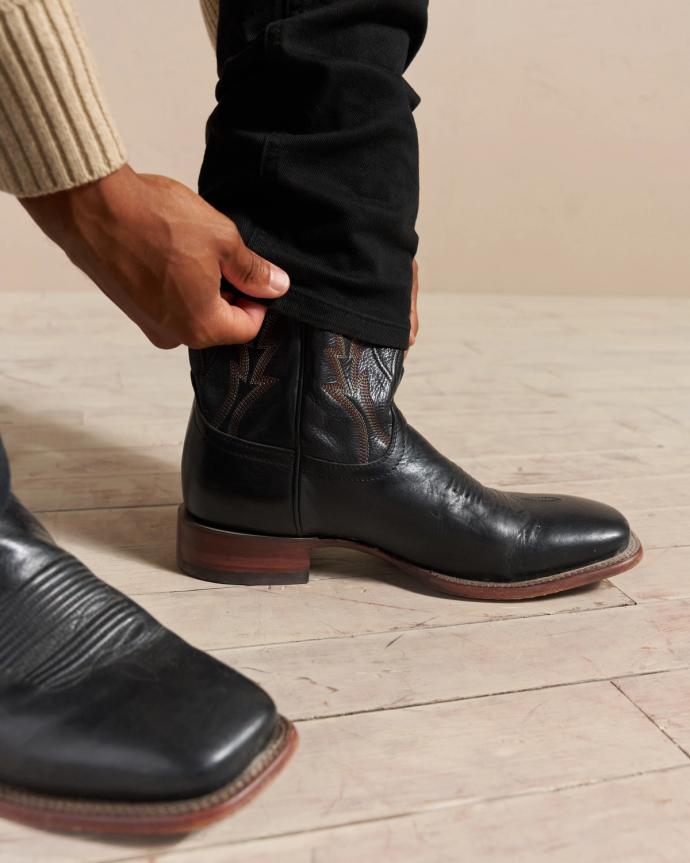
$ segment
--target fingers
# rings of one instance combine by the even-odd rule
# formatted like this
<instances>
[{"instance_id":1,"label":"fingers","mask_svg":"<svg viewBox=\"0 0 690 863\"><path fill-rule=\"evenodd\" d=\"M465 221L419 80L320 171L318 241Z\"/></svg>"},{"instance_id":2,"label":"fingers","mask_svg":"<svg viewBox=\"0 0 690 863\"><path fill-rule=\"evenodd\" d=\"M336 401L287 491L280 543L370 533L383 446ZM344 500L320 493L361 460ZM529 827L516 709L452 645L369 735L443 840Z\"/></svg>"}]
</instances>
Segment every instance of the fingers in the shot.
<instances>
[{"instance_id":1,"label":"fingers","mask_svg":"<svg viewBox=\"0 0 690 863\"><path fill-rule=\"evenodd\" d=\"M258 334L266 314L266 307L247 298L239 298L234 305L219 295L217 304L207 312L202 320L190 323L188 331L182 334L182 343L191 348L200 349L214 346L249 342Z\"/></svg>"},{"instance_id":2,"label":"fingers","mask_svg":"<svg viewBox=\"0 0 690 863\"><path fill-rule=\"evenodd\" d=\"M223 217L221 249L216 260L225 279L242 293L237 298L228 293L218 293L217 281L208 275L208 291L200 290L198 274L193 281L193 290L188 290L184 281L178 293L185 296L195 294L194 302L182 302L184 315L176 315L153 334L147 332L149 339L158 347L165 349L175 347L181 344L197 349L215 346L249 342L258 334L267 312L266 306L256 302L250 297L275 299L284 294L290 287L289 277L284 271L247 248L233 223Z\"/></svg>"},{"instance_id":3,"label":"fingers","mask_svg":"<svg viewBox=\"0 0 690 863\"><path fill-rule=\"evenodd\" d=\"M183 345L196 349L247 342L256 337L263 323L267 310L265 306L245 297L241 297L232 303L219 294L215 303L200 314L190 315L176 325L152 328L140 325L148 339L155 347L165 350L173 349Z\"/></svg>"},{"instance_id":4,"label":"fingers","mask_svg":"<svg viewBox=\"0 0 690 863\"><path fill-rule=\"evenodd\" d=\"M290 281L286 272L250 250L244 243L238 232L235 228L231 234L231 238L225 242L224 250L221 256L221 270L226 280L241 292L250 296L266 298L276 298L284 294L289 289Z\"/></svg>"}]
</instances>

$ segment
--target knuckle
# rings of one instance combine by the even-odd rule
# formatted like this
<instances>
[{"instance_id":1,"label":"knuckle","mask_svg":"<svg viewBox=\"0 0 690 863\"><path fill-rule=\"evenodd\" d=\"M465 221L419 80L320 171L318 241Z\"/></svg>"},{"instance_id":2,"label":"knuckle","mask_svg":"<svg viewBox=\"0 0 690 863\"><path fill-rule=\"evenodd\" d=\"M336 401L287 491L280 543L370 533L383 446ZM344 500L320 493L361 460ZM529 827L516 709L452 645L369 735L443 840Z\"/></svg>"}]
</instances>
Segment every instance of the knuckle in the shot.
<instances>
[{"instance_id":1,"label":"knuckle","mask_svg":"<svg viewBox=\"0 0 690 863\"><path fill-rule=\"evenodd\" d=\"M191 321L185 325L182 335L183 343L189 347L195 349L202 349L213 346L215 342L209 328L201 321Z\"/></svg>"},{"instance_id":2,"label":"knuckle","mask_svg":"<svg viewBox=\"0 0 690 863\"><path fill-rule=\"evenodd\" d=\"M181 342L179 340L169 336L160 334L148 334L149 341L157 348L163 350L170 350L180 346Z\"/></svg>"},{"instance_id":3,"label":"knuckle","mask_svg":"<svg viewBox=\"0 0 690 863\"><path fill-rule=\"evenodd\" d=\"M242 275L242 281L244 284L253 282L257 278L258 272L258 257L252 253L250 253Z\"/></svg>"},{"instance_id":4,"label":"knuckle","mask_svg":"<svg viewBox=\"0 0 690 863\"><path fill-rule=\"evenodd\" d=\"M184 344L190 348L200 350L213 346L214 342L210 339L205 337L190 337L185 339L184 340Z\"/></svg>"},{"instance_id":5,"label":"knuckle","mask_svg":"<svg viewBox=\"0 0 690 863\"><path fill-rule=\"evenodd\" d=\"M227 235L228 236L234 239L239 239L240 234L236 224L233 220L227 218L224 227L224 229Z\"/></svg>"},{"instance_id":6,"label":"knuckle","mask_svg":"<svg viewBox=\"0 0 690 863\"><path fill-rule=\"evenodd\" d=\"M234 223L230 221L230 224L224 224L221 239L225 249L224 256L228 257L236 254L237 250L241 243L241 237L239 231Z\"/></svg>"}]
</instances>

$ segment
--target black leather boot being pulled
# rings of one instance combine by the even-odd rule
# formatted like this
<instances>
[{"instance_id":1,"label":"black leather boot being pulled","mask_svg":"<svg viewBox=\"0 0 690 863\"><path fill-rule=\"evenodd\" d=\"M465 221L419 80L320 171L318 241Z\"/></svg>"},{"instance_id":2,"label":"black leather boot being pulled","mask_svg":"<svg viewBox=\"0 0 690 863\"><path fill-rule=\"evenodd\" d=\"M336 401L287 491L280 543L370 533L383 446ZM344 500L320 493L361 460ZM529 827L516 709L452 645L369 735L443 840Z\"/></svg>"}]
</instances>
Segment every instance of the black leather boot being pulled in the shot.
<instances>
[{"instance_id":1,"label":"black leather boot being pulled","mask_svg":"<svg viewBox=\"0 0 690 863\"><path fill-rule=\"evenodd\" d=\"M226 815L251 798L280 767L294 746L295 732L288 722L276 714L272 701L258 686L175 636L123 595L98 579L73 557L57 547L36 520L12 496L0 517L0 814L35 826L92 832L177 833L193 830Z\"/></svg>"},{"instance_id":2,"label":"black leather boot being pulled","mask_svg":"<svg viewBox=\"0 0 690 863\"><path fill-rule=\"evenodd\" d=\"M402 375L403 351L364 344L269 314L257 340L247 345L191 352L196 395L183 456L184 505L179 512L178 551L180 568L192 576L229 583L293 583L307 580L312 548L342 544L381 556L420 580L452 595L486 599L516 599L551 594L599 580L633 566L641 558L641 545L620 513L606 505L575 497L512 493L486 488L438 452L406 422L392 400Z\"/></svg>"}]
</instances>

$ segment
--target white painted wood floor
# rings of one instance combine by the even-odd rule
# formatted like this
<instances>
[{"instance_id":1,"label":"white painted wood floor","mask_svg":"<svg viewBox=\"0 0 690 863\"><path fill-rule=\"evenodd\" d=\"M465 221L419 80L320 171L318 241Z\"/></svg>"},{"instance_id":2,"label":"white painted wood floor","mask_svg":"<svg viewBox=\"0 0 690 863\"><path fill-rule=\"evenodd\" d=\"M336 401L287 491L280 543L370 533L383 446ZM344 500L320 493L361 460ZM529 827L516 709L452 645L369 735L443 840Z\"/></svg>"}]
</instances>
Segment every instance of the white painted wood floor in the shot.
<instances>
[{"instance_id":1,"label":"white painted wood floor","mask_svg":"<svg viewBox=\"0 0 690 863\"><path fill-rule=\"evenodd\" d=\"M129 594L182 636L240 669L270 691L284 714L298 721L302 747L277 782L237 817L178 841L146 843L55 835L0 821L0 861L243 863L436 863L442 861L557 863L658 863L690 858L690 300L529 297L423 296L421 337L410 355L399 401L411 420L441 448L486 483L534 491L558 490L601 498L623 509L647 548L642 566L596 588L531 602L494 604L425 595L381 562L345 552L322 554L309 585L280 588L222 587L185 578L174 567L175 506L179 500L178 463L190 398L185 354L158 352L110 305L96 293L30 295L0 293L0 425L13 460L16 490L63 542L106 580Z\"/></svg>"}]
</instances>

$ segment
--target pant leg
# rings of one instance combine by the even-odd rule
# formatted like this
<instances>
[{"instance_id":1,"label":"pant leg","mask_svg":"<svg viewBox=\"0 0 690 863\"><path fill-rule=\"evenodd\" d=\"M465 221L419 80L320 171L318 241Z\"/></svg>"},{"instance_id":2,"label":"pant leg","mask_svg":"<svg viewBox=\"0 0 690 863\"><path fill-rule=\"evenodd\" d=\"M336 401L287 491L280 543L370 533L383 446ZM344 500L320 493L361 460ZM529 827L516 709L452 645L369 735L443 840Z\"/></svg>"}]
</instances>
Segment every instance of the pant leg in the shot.
<instances>
[{"instance_id":1,"label":"pant leg","mask_svg":"<svg viewBox=\"0 0 690 863\"><path fill-rule=\"evenodd\" d=\"M378 344L405 348L408 340L412 260L418 247L415 227L418 205L418 145L412 113L419 100L402 76L423 41L429 0L221 0L217 48L219 81L216 92L218 104L208 122L206 151L200 177L200 194L235 221L249 246L284 268L291 275L292 290L274 303L276 310L310 324Z\"/></svg>"},{"instance_id":2,"label":"pant leg","mask_svg":"<svg viewBox=\"0 0 690 863\"><path fill-rule=\"evenodd\" d=\"M10 479L9 464L4 447L0 438L0 514L1 514L9 497L10 489Z\"/></svg>"}]
</instances>

